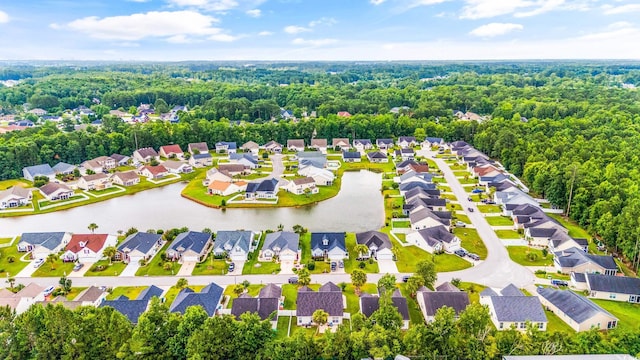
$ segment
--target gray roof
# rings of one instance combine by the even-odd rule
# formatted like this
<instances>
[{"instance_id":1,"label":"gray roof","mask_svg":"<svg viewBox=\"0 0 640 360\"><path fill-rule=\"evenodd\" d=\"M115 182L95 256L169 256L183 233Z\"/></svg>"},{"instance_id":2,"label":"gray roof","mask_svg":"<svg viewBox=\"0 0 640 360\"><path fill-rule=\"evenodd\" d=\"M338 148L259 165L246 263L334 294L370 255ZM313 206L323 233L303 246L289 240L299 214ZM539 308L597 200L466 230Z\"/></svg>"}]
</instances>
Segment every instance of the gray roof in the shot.
<instances>
[{"instance_id":1,"label":"gray roof","mask_svg":"<svg viewBox=\"0 0 640 360\"><path fill-rule=\"evenodd\" d=\"M191 288L185 288L179 293L170 307L170 311L184 313L189 306L202 306L209 316L213 316L222 297L223 289L215 283L211 283L201 290L199 293L195 293Z\"/></svg>"},{"instance_id":2,"label":"gray roof","mask_svg":"<svg viewBox=\"0 0 640 360\"><path fill-rule=\"evenodd\" d=\"M434 137L426 137L426 139L425 140L431 143L439 143L443 142L443 140L442 138Z\"/></svg>"},{"instance_id":3,"label":"gray roof","mask_svg":"<svg viewBox=\"0 0 640 360\"><path fill-rule=\"evenodd\" d=\"M422 296L423 298L426 309L425 309L428 316L434 316L437 310L445 306L452 307L457 315L464 310L470 303L468 293L461 291L422 291L424 292L419 292L417 296Z\"/></svg>"},{"instance_id":4,"label":"gray roof","mask_svg":"<svg viewBox=\"0 0 640 360\"><path fill-rule=\"evenodd\" d=\"M299 248L299 235L295 233L291 232L276 232L267 234L263 245L263 249L272 249L279 248L281 251L287 249L297 252Z\"/></svg>"},{"instance_id":5,"label":"gray roof","mask_svg":"<svg viewBox=\"0 0 640 360\"><path fill-rule=\"evenodd\" d=\"M537 322L548 322L541 304L538 298L533 296L493 296L489 298L493 305L496 317L499 322L522 322L526 321Z\"/></svg>"},{"instance_id":6,"label":"gray roof","mask_svg":"<svg viewBox=\"0 0 640 360\"><path fill-rule=\"evenodd\" d=\"M503 296L525 296L524 293L513 284L510 284L504 288L499 293Z\"/></svg>"},{"instance_id":7,"label":"gray roof","mask_svg":"<svg viewBox=\"0 0 640 360\"><path fill-rule=\"evenodd\" d=\"M413 189L420 188L424 190L435 190L436 188L436 184L432 183L427 183L416 181L400 184L399 189L401 191L405 192L409 191Z\"/></svg>"},{"instance_id":8,"label":"gray roof","mask_svg":"<svg viewBox=\"0 0 640 360\"><path fill-rule=\"evenodd\" d=\"M387 155L379 151L372 151L374 152L369 152L367 153L367 157L370 159L387 159Z\"/></svg>"},{"instance_id":9,"label":"gray roof","mask_svg":"<svg viewBox=\"0 0 640 360\"><path fill-rule=\"evenodd\" d=\"M432 174L428 173L418 173L414 171L408 171L398 177L400 178L400 182L404 182L409 179L415 176L416 177L423 180L427 182L432 182L433 176Z\"/></svg>"},{"instance_id":10,"label":"gray roof","mask_svg":"<svg viewBox=\"0 0 640 360\"><path fill-rule=\"evenodd\" d=\"M445 282L440 285L436 287L436 291L459 291L461 290L449 282Z\"/></svg>"},{"instance_id":11,"label":"gray roof","mask_svg":"<svg viewBox=\"0 0 640 360\"><path fill-rule=\"evenodd\" d=\"M37 165L26 167L22 170L25 171L33 177L38 176L50 176L55 174L55 173L52 167L48 164L39 164L41 165Z\"/></svg>"},{"instance_id":12,"label":"gray roof","mask_svg":"<svg viewBox=\"0 0 640 360\"><path fill-rule=\"evenodd\" d=\"M406 191L404 195L405 199L409 199L417 196L424 197L439 196L440 194L440 190L436 189L431 189L416 188Z\"/></svg>"},{"instance_id":13,"label":"gray roof","mask_svg":"<svg viewBox=\"0 0 640 360\"><path fill-rule=\"evenodd\" d=\"M555 261L559 263L563 267L571 268L586 263L594 263L605 269L617 270L617 265L612 256L596 255L587 254L581 249L574 247L566 250L554 253L555 257Z\"/></svg>"},{"instance_id":14,"label":"gray roof","mask_svg":"<svg viewBox=\"0 0 640 360\"><path fill-rule=\"evenodd\" d=\"M364 293L360 296L361 311L364 316L370 317L373 313L379 309L379 302L380 298L378 296L374 296ZM409 312L408 308L407 299L400 294L398 289L396 289L391 298L392 304L398 311L404 320L409 320Z\"/></svg>"},{"instance_id":15,"label":"gray roof","mask_svg":"<svg viewBox=\"0 0 640 360\"><path fill-rule=\"evenodd\" d=\"M200 153L204 153L209 151L208 146L206 142L200 142L198 143L190 143L188 144L188 148L192 151L197 149Z\"/></svg>"},{"instance_id":16,"label":"gray roof","mask_svg":"<svg viewBox=\"0 0 640 360\"><path fill-rule=\"evenodd\" d=\"M215 238L214 247L214 252L218 253L231 251L233 248L238 247L245 251L244 252L248 253L249 251L253 235L252 231L218 231Z\"/></svg>"},{"instance_id":17,"label":"gray roof","mask_svg":"<svg viewBox=\"0 0 640 360\"><path fill-rule=\"evenodd\" d=\"M221 147L227 147L227 149L232 150L233 150L237 149L237 145L236 142L217 142L215 145L216 148Z\"/></svg>"},{"instance_id":18,"label":"gray roof","mask_svg":"<svg viewBox=\"0 0 640 360\"><path fill-rule=\"evenodd\" d=\"M356 239L358 244L363 244L370 248L374 245L379 250L387 248L392 248L392 245L388 235L384 233L377 231L366 231L368 232L356 233Z\"/></svg>"},{"instance_id":19,"label":"gray roof","mask_svg":"<svg viewBox=\"0 0 640 360\"><path fill-rule=\"evenodd\" d=\"M339 233L311 233L311 250L320 249L329 251L335 248L338 248L346 252L346 248L345 239L346 233L343 232Z\"/></svg>"},{"instance_id":20,"label":"gray roof","mask_svg":"<svg viewBox=\"0 0 640 360\"><path fill-rule=\"evenodd\" d=\"M255 298L245 294L242 295L233 301L231 313L238 318L242 314L246 312L257 313L262 320L267 319L275 311L279 309L281 293L282 292L281 288L274 284L271 283L261 289L259 295Z\"/></svg>"},{"instance_id":21,"label":"gray roof","mask_svg":"<svg viewBox=\"0 0 640 360\"><path fill-rule=\"evenodd\" d=\"M491 288L489 287L488 287L484 289L480 294L481 297L494 296L500 296L500 294L499 294Z\"/></svg>"},{"instance_id":22,"label":"gray roof","mask_svg":"<svg viewBox=\"0 0 640 360\"><path fill-rule=\"evenodd\" d=\"M128 156L123 155L119 154L115 154L115 153L109 156L116 161L118 163L125 161L125 162L129 160L131 158Z\"/></svg>"},{"instance_id":23,"label":"gray roof","mask_svg":"<svg viewBox=\"0 0 640 360\"><path fill-rule=\"evenodd\" d=\"M428 208L424 208L417 211L415 211L409 214L409 218L411 223L413 224L428 218L430 218L444 225L450 226L452 216L450 212L446 211L447 212L433 211Z\"/></svg>"},{"instance_id":24,"label":"gray roof","mask_svg":"<svg viewBox=\"0 0 640 360\"><path fill-rule=\"evenodd\" d=\"M247 193L266 192L276 192L278 184L278 180L274 178L271 179L266 179L259 182L252 182L248 183L246 191Z\"/></svg>"},{"instance_id":25,"label":"gray roof","mask_svg":"<svg viewBox=\"0 0 640 360\"><path fill-rule=\"evenodd\" d=\"M197 253L201 253L211 238L211 234L201 232L188 231L179 234L174 240L168 248L179 253L189 250L193 251Z\"/></svg>"},{"instance_id":26,"label":"gray roof","mask_svg":"<svg viewBox=\"0 0 640 360\"><path fill-rule=\"evenodd\" d=\"M135 300L131 300L123 295L114 300L104 300L98 307L103 307L108 306L113 308L127 317L132 323L136 324L141 314L145 312L152 297L161 297L163 290L155 286L150 286L141 292Z\"/></svg>"},{"instance_id":27,"label":"gray roof","mask_svg":"<svg viewBox=\"0 0 640 360\"><path fill-rule=\"evenodd\" d=\"M101 297L102 297L105 292L104 290L95 286L90 286L90 287L86 289L77 296L77 297L73 300L82 302L84 301L88 301L93 302L97 300Z\"/></svg>"},{"instance_id":28,"label":"gray roof","mask_svg":"<svg viewBox=\"0 0 640 360\"><path fill-rule=\"evenodd\" d=\"M24 233L21 235L20 242L24 242L33 246L38 245L42 246L50 250L54 249L60 245L66 233L62 232L43 232L41 233Z\"/></svg>"},{"instance_id":29,"label":"gray roof","mask_svg":"<svg viewBox=\"0 0 640 360\"><path fill-rule=\"evenodd\" d=\"M586 283L586 277L584 273L580 273L572 272L571 275L572 279L576 282L581 283Z\"/></svg>"},{"instance_id":30,"label":"gray roof","mask_svg":"<svg viewBox=\"0 0 640 360\"><path fill-rule=\"evenodd\" d=\"M278 286L272 283L270 283L261 289L260 289L258 297L263 298L277 298L279 299L282 295L282 289Z\"/></svg>"},{"instance_id":31,"label":"gray roof","mask_svg":"<svg viewBox=\"0 0 640 360\"><path fill-rule=\"evenodd\" d=\"M636 278L623 276L616 276L596 274L586 274L586 280L588 288L592 291L600 291L621 294L640 295L640 278Z\"/></svg>"},{"instance_id":32,"label":"gray roof","mask_svg":"<svg viewBox=\"0 0 640 360\"><path fill-rule=\"evenodd\" d=\"M600 312L615 319L614 316L591 301L569 290L557 290L550 288L539 288L537 290L538 294L551 303L570 318L578 323L581 323L591 318Z\"/></svg>"},{"instance_id":33,"label":"gray roof","mask_svg":"<svg viewBox=\"0 0 640 360\"><path fill-rule=\"evenodd\" d=\"M321 309L328 313L331 316L343 316L343 296L339 287L331 283L326 283L334 286L324 286L320 288L318 292L308 289L302 288L298 290L296 305L297 305L296 316L311 316L315 310Z\"/></svg>"},{"instance_id":34,"label":"gray roof","mask_svg":"<svg viewBox=\"0 0 640 360\"><path fill-rule=\"evenodd\" d=\"M145 147L147 148L141 148L137 150L136 150L140 156L144 158L151 157L155 157L159 156L155 149L154 149L150 147Z\"/></svg>"},{"instance_id":35,"label":"gray roof","mask_svg":"<svg viewBox=\"0 0 640 360\"><path fill-rule=\"evenodd\" d=\"M193 154L191 158L198 159L212 158L212 155L210 153L206 152L205 153Z\"/></svg>"},{"instance_id":36,"label":"gray roof","mask_svg":"<svg viewBox=\"0 0 640 360\"><path fill-rule=\"evenodd\" d=\"M118 246L118 251L124 252L126 248L129 251L137 250L143 253L146 253L153 248L153 247L161 238L160 234L141 232L137 232L137 233L130 235Z\"/></svg>"},{"instance_id":37,"label":"gray roof","mask_svg":"<svg viewBox=\"0 0 640 360\"><path fill-rule=\"evenodd\" d=\"M67 163L61 162L55 165L54 165L52 169L57 173L62 173L73 172L76 167L76 166Z\"/></svg>"},{"instance_id":38,"label":"gray roof","mask_svg":"<svg viewBox=\"0 0 640 360\"><path fill-rule=\"evenodd\" d=\"M393 145L394 142L393 139L376 139L376 145L384 144L387 145Z\"/></svg>"},{"instance_id":39,"label":"gray roof","mask_svg":"<svg viewBox=\"0 0 640 360\"><path fill-rule=\"evenodd\" d=\"M353 141L354 147L357 144L361 144L366 146L367 145L372 145L372 143L370 139L354 139Z\"/></svg>"},{"instance_id":40,"label":"gray roof","mask_svg":"<svg viewBox=\"0 0 640 360\"><path fill-rule=\"evenodd\" d=\"M456 236L452 234L443 226L437 226L419 230L418 229L418 234L423 238L428 245L432 247L441 242L451 243L451 242Z\"/></svg>"},{"instance_id":41,"label":"gray roof","mask_svg":"<svg viewBox=\"0 0 640 360\"><path fill-rule=\"evenodd\" d=\"M140 293L136 299L137 300L151 300L151 298L156 297L160 298L162 295L164 291L160 288L154 285L152 285L147 288L146 288Z\"/></svg>"},{"instance_id":42,"label":"gray roof","mask_svg":"<svg viewBox=\"0 0 640 360\"><path fill-rule=\"evenodd\" d=\"M51 182L49 182L39 188L40 191L48 196L54 194L56 191L61 190L68 191L66 192L72 191L67 185L59 183Z\"/></svg>"},{"instance_id":43,"label":"gray roof","mask_svg":"<svg viewBox=\"0 0 640 360\"><path fill-rule=\"evenodd\" d=\"M249 153L232 153L230 154L229 155L229 159L239 161L237 160L245 159L250 162L257 165L258 161L257 157Z\"/></svg>"},{"instance_id":44,"label":"gray roof","mask_svg":"<svg viewBox=\"0 0 640 360\"><path fill-rule=\"evenodd\" d=\"M403 141L410 142L415 142L416 140L417 139L413 136L400 136L398 139L398 143Z\"/></svg>"},{"instance_id":45,"label":"gray roof","mask_svg":"<svg viewBox=\"0 0 640 360\"><path fill-rule=\"evenodd\" d=\"M357 159L361 158L361 156L360 152L343 151L342 156L345 159Z\"/></svg>"}]
</instances>

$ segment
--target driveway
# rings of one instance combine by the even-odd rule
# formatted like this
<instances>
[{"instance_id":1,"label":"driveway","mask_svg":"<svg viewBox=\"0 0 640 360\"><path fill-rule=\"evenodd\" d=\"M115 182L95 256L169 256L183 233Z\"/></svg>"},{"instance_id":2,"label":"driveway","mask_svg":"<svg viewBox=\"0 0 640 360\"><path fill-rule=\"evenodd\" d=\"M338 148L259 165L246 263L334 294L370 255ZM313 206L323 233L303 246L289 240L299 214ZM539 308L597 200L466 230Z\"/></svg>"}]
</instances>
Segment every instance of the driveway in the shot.
<instances>
[{"instance_id":1,"label":"driveway","mask_svg":"<svg viewBox=\"0 0 640 360\"><path fill-rule=\"evenodd\" d=\"M191 275L197 263L193 261L184 261L180 269L176 275L176 276L180 276L182 277Z\"/></svg>"},{"instance_id":2,"label":"driveway","mask_svg":"<svg viewBox=\"0 0 640 360\"><path fill-rule=\"evenodd\" d=\"M276 178L281 177L284 172L284 166L283 161L284 155L280 154L275 154L271 156L272 164L272 171L270 176Z\"/></svg>"},{"instance_id":3,"label":"driveway","mask_svg":"<svg viewBox=\"0 0 640 360\"><path fill-rule=\"evenodd\" d=\"M281 261L280 266L281 269L280 274L294 274L293 270L294 266L294 261Z\"/></svg>"},{"instance_id":4,"label":"driveway","mask_svg":"<svg viewBox=\"0 0 640 360\"><path fill-rule=\"evenodd\" d=\"M228 272L227 275L241 275L245 262L246 261L233 261L233 262L235 265L234 271L232 272Z\"/></svg>"},{"instance_id":5,"label":"driveway","mask_svg":"<svg viewBox=\"0 0 640 360\"><path fill-rule=\"evenodd\" d=\"M376 262L378 262L379 272L380 274L384 274L388 273L391 274L395 274L399 273L399 272L395 263L395 261L391 260L380 260L380 259Z\"/></svg>"},{"instance_id":6,"label":"driveway","mask_svg":"<svg viewBox=\"0 0 640 360\"><path fill-rule=\"evenodd\" d=\"M135 276L136 273L140 266L138 262L130 262L125 268L119 276L122 277Z\"/></svg>"},{"instance_id":7,"label":"driveway","mask_svg":"<svg viewBox=\"0 0 640 360\"><path fill-rule=\"evenodd\" d=\"M84 263L84 266L78 271L73 271L67 275L71 278L83 277L86 272L95 264L91 263Z\"/></svg>"}]
</instances>

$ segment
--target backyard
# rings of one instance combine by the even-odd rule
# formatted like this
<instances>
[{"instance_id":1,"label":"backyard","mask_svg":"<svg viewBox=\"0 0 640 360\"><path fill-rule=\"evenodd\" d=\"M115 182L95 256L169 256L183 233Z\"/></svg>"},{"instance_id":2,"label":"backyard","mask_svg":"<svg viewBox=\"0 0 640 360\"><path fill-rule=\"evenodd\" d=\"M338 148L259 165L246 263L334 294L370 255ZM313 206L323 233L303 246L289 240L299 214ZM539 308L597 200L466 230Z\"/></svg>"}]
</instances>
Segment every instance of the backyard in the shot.
<instances>
[{"instance_id":1,"label":"backyard","mask_svg":"<svg viewBox=\"0 0 640 360\"><path fill-rule=\"evenodd\" d=\"M515 262L521 265L526 266L552 266L552 255L548 253L546 257L545 257L542 250L528 247L529 246L508 246L506 248L508 252L511 259Z\"/></svg>"},{"instance_id":2,"label":"backyard","mask_svg":"<svg viewBox=\"0 0 640 360\"><path fill-rule=\"evenodd\" d=\"M143 290L147 288L147 286L125 286L113 288L111 292L106 296L107 300L113 300L123 295L127 297L131 300L135 299Z\"/></svg>"},{"instance_id":3,"label":"backyard","mask_svg":"<svg viewBox=\"0 0 640 360\"><path fill-rule=\"evenodd\" d=\"M498 238L503 239L521 239L522 235L518 232L514 230L495 230L495 232Z\"/></svg>"}]
</instances>

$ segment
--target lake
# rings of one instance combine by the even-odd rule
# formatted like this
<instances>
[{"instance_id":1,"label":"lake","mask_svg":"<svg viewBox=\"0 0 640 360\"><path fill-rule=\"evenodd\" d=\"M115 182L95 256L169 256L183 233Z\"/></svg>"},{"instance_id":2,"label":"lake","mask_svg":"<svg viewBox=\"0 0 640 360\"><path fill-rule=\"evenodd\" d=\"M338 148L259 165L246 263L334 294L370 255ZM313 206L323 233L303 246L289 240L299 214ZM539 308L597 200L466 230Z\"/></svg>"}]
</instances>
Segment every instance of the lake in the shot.
<instances>
[{"instance_id":1,"label":"lake","mask_svg":"<svg viewBox=\"0 0 640 360\"><path fill-rule=\"evenodd\" d=\"M179 228L185 226L194 231L210 228L215 231L242 229L257 230L276 229L280 223L289 231L293 225L299 224L313 231L342 232L358 232L378 229L384 225L384 206L381 191L381 175L367 171L345 172L342 178L342 187L337 196L314 205L295 208L252 208L216 209L205 207L179 196L185 184L178 183L144 191L133 195L120 197L93 204L46 214L9 218L0 218L0 236L12 236L27 232L62 231L77 233L88 233L87 225L94 222L99 226L96 232L116 234L119 229L125 231L133 226L139 230Z\"/></svg>"}]
</instances>

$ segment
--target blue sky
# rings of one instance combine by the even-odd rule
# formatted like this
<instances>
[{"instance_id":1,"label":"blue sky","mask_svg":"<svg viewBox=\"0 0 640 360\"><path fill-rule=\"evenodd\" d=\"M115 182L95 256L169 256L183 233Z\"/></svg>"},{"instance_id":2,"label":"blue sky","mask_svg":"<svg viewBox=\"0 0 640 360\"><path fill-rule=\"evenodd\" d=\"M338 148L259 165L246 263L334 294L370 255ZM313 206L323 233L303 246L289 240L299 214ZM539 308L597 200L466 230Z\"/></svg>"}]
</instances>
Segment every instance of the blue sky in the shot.
<instances>
[{"instance_id":1,"label":"blue sky","mask_svg":"<svg viewBox=\"0 0 640 360\"><path fill-rule=\"evenodd\" d=\"M178 60L446 60L469 59L640 59L640 1L620 0L165 0L3 0L0 6L0 59L143 60L173 61Z\"/></svg>"}]
</instances>

